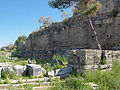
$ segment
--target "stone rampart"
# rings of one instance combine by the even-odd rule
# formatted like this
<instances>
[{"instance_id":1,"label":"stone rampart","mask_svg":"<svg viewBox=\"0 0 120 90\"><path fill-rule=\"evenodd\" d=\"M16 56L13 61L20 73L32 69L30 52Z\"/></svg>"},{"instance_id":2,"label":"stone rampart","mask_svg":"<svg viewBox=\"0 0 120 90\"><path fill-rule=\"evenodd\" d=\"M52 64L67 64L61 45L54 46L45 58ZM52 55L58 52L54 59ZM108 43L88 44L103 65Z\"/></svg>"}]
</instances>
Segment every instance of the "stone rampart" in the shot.
<instances>
[{"instance_id":1,"label":"stone rampart","mask_svg":"<svg viewBox=\"0 0 120 90\"><path fill-rule=\"evenodd\" d=\"M98 49L98 47L95 39L96 39L92 29L91 28L88 18L78 14L79 15L74 15L67 20L62 22L53 23L47 27L46 27L41 31L37 31L30 34L24 45L20 44L20 48L19 48L21 56L30 57L39 57L37 58L43 57L47 57L52 56L54 51L66 50L81 49ZM92 20L93 25L97 33L98 41L101 46L102 50L112 50L113 48L120 47L120 15L118 11L118 15L115 17L111 14L112 10L119 10L118 7L120 7L120 1L118 0L100 0L102 4L102 6L98 13L96 17L91 18Z\"/></svg>"},{"instance_id":2,"label":"stone rampart","mask_svg":"<svg viewBox=\"0 0 120 90\"><path fill-rule=\"evenodd\" d=\"M99 69L105 70L107 69L111 70L112 68L112 62L116 60L118 60L120 63L120 51L104 50L84 49L82 50L70 50L66 52L66 56L68 57L68 64L69 66L73 66L74 70L78 72L80 72L84 74L89 70L93 72L97 71Z\"/></svg>"}]
</instances>

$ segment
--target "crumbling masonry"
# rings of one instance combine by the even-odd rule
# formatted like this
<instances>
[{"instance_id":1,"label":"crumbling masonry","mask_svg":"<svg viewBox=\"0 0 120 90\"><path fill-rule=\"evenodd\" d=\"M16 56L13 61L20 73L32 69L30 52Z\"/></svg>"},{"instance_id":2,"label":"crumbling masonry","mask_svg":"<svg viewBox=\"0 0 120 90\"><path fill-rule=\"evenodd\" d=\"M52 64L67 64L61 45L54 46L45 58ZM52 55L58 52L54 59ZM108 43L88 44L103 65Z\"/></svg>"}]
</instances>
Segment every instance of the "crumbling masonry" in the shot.
<instances>
[{"instance_id":1,"label":"crumbling masonry","mask_svg":"<svg viewBox=\"0 0 120 90\"><path fill-rule=\"evenodd\" d=\"M20 55L27 57L33 57L38 58L49 57L53 55L55 53L63 54L67 52L67 50L78 50L77 52L80 52L80 57L83 52L88 52L81 56L85 57L84 58L79 64L81 65L78 66L93 65L93 63L95 63L94 59L87 59L93 57L91 55L95 55L94 53L98 52L95 57L100 59L97 59L98 64L96 66L94 67L98 67L98 66L101 62L98 61L102 59L101 58L101 52L103 51L89 51L79 50L81 49L98 49L97 45L95 41L95 37L89 23L87 18L83 16L79 15L73 15L72 17L67 20L69 21L64 22L60 22L54 23L51 25L45 28L44 30L35 32L30 34L28 38L25 43L26 44L20 44L22 45L20 48L18 47L21 52L20 51ZM98 36L98 40L103 50L107 50L118 49L120 45L120 4L120 0L100 0L102 4L102 6L96 17L93 17L92 20ZM86 63L88 62L92 62L92 64L88 64ZM116 15L112 15L115 14L112 12L117 12ZM84 62L87 64L82 64L80 63L84 63ZM116 54L119 56L119 53ZM113 51L109 51L107 52L111 52ZM88 61L86 62L85 62L86 60ZM107 55L109 54L104 54Z\"/></svg>"}]
</instances>

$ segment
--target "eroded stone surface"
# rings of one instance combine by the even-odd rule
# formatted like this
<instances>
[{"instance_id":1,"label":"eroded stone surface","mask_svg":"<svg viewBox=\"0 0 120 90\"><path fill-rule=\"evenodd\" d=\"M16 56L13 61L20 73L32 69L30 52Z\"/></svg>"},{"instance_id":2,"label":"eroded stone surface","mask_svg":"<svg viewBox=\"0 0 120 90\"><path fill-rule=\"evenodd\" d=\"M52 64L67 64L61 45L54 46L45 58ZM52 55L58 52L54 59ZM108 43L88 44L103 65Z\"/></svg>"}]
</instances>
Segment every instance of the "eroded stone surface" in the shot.
<instances>
[{"instance_id":1,"label":"eroded stone surface","mask_svg":"<svg viewBox=\"0 0 120 90\"><path fill-rule=\"evenodd\" d=\"M28 64L27 67L27 74L31 76L31 75L36 76L41 76L41 71L42 73L41 66L40 65L32 64Z\"/></svg>"},{"instance_id":2,"label":"eroded stone surface","mask_svg":"<svg viewBox=\"0 0 120 90\"><path fill-rule=\"evenodd\" d=\"M71 67L66 67L68 68L64 68L53 70L49 72L48 71L48 76L58 76L62 77L69 76L67 75L73 72L73 68Z\"/></svg>"},{"instance_id":3,"label":"eroded stone surface","mask_svg":"<svg viewBox=\"0 0 120 90\"><path fill-rule=\"evenodd\" d=\"M26 66L16 65L13 67L16 72L16 75L19 75L17 76L21 75L25 75L26 73Z\"/></svg>"}]
</instances>

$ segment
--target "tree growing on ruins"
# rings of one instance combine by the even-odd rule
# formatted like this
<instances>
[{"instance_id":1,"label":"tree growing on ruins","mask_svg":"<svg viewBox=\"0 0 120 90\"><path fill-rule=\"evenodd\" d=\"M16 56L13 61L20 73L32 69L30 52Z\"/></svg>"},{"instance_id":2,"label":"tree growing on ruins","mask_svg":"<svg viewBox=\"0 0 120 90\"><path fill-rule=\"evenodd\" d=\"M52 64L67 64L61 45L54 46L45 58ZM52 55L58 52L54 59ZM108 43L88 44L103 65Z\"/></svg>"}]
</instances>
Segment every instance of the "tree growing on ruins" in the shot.
<instances>
[{"instance_id":1,"label":"tree growing on ruins","mask_svg":"<svg viewBox=\"0 0 120 90\"><path fill-rule=\"evenodd\" d=\"M49 0L48 3L50 7L60 9L60 10L65 9L69 7L73 6L73 4L75 4L77 9L78 10L74 10L78 12L75 13L80 13L82 15L86 16L88 19L92 30L93 30L95 37L96 42L99 49L101 49L101 45L99 44L98 39L97 33L93 25L93 23L91 19L92 17L96 16L96 15L98 11L101 7L101 3L99 1L95 0Z\"/></svg>"},{"instance_id":2,"label":"tree growing on ruins","mask_svg":"<svg viewBox=\"0 0 120 90\"><path fill-rule=\"evenodd\" d=\"M54 19L53 21L52 16L47 17L47 18L43 16L41 16L39 20L39 24L40 23L44 25L40 26L40 29L44 29L44 28L49 26L50 24L54 22Z\"/></svg>"},{"instance_id":3,"label":"tree growing on ruins","mask_svg":"<svg viewBox=\"0 0 120 90\"><path fill-rule=\"evenodd\" d=\"M25 42L27 38L27 36L23 35L21 36L19 36L15 42L16 47L17 46L19 42Z\"/></svg>"}]
</instances>

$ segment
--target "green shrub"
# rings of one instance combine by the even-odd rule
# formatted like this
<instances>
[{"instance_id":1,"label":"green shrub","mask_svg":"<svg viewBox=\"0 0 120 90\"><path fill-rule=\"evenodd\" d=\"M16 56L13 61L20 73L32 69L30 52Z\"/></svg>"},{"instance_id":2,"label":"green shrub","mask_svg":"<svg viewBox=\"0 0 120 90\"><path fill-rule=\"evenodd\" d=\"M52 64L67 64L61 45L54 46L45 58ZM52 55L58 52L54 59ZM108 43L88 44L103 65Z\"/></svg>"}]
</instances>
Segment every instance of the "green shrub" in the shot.
<instances>
[{"instance_id":1,"label":"green shrub","mask_svg":"<svg viewBox=\"0 0 120 90\"><path fill-rule=\"evenodd\" d=\"M18 84L22 84L23 82L20 78L17 83Z\"/></svg>"},{"instance_id":2,"label":"green shrub","mask_svg":"<svg viewBox=\"0 0 120 90\"><path fill-rule=\"evenodd\" d=\"M85 74L85 80L83 77L81 74L82 73L74 73L68 78L61 82L56 82L54 86L56 86L50 89L55 90L93 90L87 85L83 83L87 83L92 82L96 84L97 84L99 88L97 89L100 90L120 90L120 63L118 61L114 60L113 65L112 71L105 70L107 71L103 72L100 70L98 70L95 72L94 73L89 71Z\"/></svg>"},{"instance_id":3,"label":"green shrub","mask_svg":"<svg viewBox=\"0 0 120 90\"><path fill-rule=\"evenodd\" d=\"M82 77L78 77L70 76L70 77L65 80L66 81L60 82L55 82L57 83L53 86L56 86L50 89L52 90L90 90L92 89L88 86L84 85L83 81L84 83L84 79Z\"/></svg>"},{"instance_id":4,"label":"green shrub","mask_svg":"<svg viewBox=\"0 0 120 90\"><path fill-rule=\"evenodd\" d=\"M41 72L41 76L38 77L40 78L44 78L43 72Z\"/></svg>"},{"instance_id":5,"label":"green shrub","mask_svg":"<svg viewBox=\"0 0 120 90\"><path fill-rule=\"evenodd\" d=\"M4 82L4 84L9 84L10 82L10 81L9 77L7 77Z\"/></svg>"},{"instance_id":6,"label":"green shrub","mask_svg":"<svg viewBox=\"0 0 120 90\"><path fill-rule=\"evenodd\" d=\"M52 59L55 60L60 60L64 62L64 63L67 62L68 59L63 55L64 56L62 56L55 54Z\"/></svg>"},{"instance_id":7,"label":"green shrub","mask_svg":"<svg viewBox=\"0 0 120 90\"><path fill-rule=\"evenodd\" d=\"M11 83L8 88L8 90L17 90L15 86L14 88Z\"/></svg>"},{"instance_id":8,"label":"green shrub","mask_svg":"<svg viewBox=\"0 0 120 90\"><path fill-rule=\"evenodd\" d=\"M120 89L120 66L119 62L115 60L113 63L113 66L112 71L107 71L107 70L104 72L103 72L99 70L95 73L89 72L91 71L87 72L85 79L85 82L94 82L99 85L99 89L102 90L114 89L117 90L115 89Z\"/></svg>"},{"instance_id":9,"label":"green shrub","mask_svg":"<svg viewBox=\"0 0 120 90\"><path fill-rule=\"evenodd\" d=\"M0 84L4 84L3 83L1 79L0 77Z\"/></svg>"},{"instance_id":10,"label":"green shrub","mask_svg":"<svg viewBox=\"0 0 120 90\"><path fill-rule=\"evenodd\" d=\"M106 64L106 57L104 55L103 59L102 64Z\"/></svg>"},{"instance_id":11,"label":"green shrub","mask_svg":"<svg viewBox=\"0 0 120 90\"><path fill-rule=\"evenodd\" d=\"M3 72L1 76L3 79L9 78L12 79L15 75L16 77L15 71L14 73L10 72L7 68L7 70Z\"/></svg>"},{"instance_id":12,"label":"green shrub","mask_svg":"<svg viewBox=\"0 0 120 90\"><path fill-rule=\"evenodd\" d=\"M116 10L112 10L111 13L112 16L116 17L118 13L118 11Z\"/></svg>"},{"instance_id":13,"label":"green shrub","mask_svg":"<svg viewBox=\"0 0 120 90\"><path fill-rule=\"evenodd\" d=\"M47 63L49 63L53 60L51 59L42 59L36 58L35 60L37 64L39 64L43 65Z\"/></svg>"},{"instance_id":14,"label":"green shrub","mask_svg":"<svg viewBox=\"0 0 120 90\"><path fill-rule=\"evenodd\" d=\"M25 42L27 38L27 36L23 35L21 36L19 36L15 42L15 46L16 44L18 47L18 43L21 42Z\"/></svg>"},{"instance_id":15,"label":"green shrub","mask_svg":"<svg viewBox=\"0 0 120 90\"><path fill-rule=\"evenodd\" d=\"M29 84L27 84L24 86L25 90L33 90L33 85Z\"/></svg>"}]
</instances>

